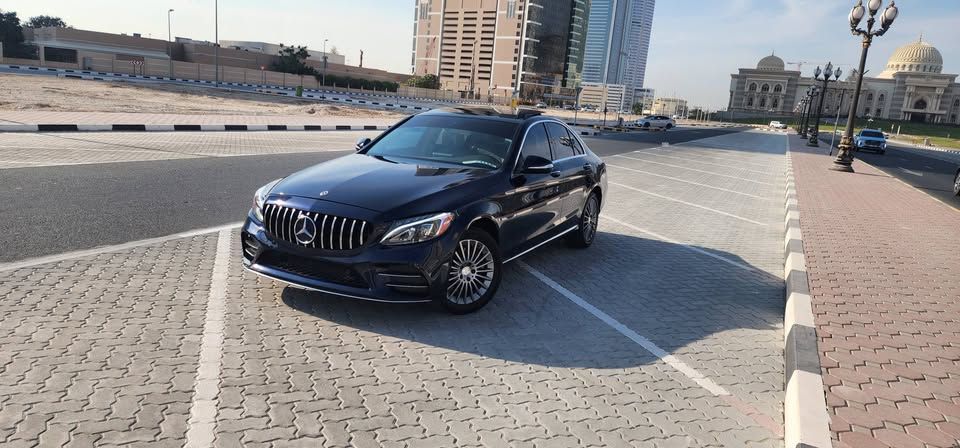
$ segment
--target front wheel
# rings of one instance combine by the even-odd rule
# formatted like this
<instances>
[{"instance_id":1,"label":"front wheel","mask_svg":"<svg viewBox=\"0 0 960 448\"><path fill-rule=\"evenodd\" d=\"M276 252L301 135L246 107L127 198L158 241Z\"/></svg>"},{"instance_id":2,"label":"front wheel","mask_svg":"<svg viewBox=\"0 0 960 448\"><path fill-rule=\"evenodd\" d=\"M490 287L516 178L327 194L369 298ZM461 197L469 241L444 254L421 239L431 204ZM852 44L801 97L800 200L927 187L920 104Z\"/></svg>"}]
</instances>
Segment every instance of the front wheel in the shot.
<instances>
[{"instance_id":1,"label":"front wheel","mask_svg":"<svg viewBox=\"0 0 960 448\"><path fill-rule=\"evenodd\" d=\"M953 190L955 195L960 196L960 172L959 170L955 178Z\"/></svg>"},{"instance_id":2,"label":"front wheel","mask_svg":"<svg viewBox=\"0 0 960 448\"><path fill-rule=\"evenodd\" d=\"M449 311L455 314L464 314L478 310L488 303L494 296L499 286L501 278L502 261L496 241L485 232L477 230L468 230L459 241L449 263L446 286L440 300L443 306Z\"/></svg>"},{"instance_id":3,"label":"front wheel","mask_svg":"<svg viewBox=\"0 0 960 448\"><path fill-rule=\"evenodd\" d=\"M667 124L665 127L665 129L669 130L670 129L674 126L671 124Z\"/></svg>"},{"instance_id":4,"label":"front wheel","mask_svg":"<svg viewBox=\"0 0 960 448\"><path fill-rule=\"evenodd\" d=\"M573 247L580 248L586 248L590 246L595 238L597 230L600 208L600 202L597 194L591 194L587 200L582 210L577 229L571 232L567 242Z\"/></svg>"}]
</instances>

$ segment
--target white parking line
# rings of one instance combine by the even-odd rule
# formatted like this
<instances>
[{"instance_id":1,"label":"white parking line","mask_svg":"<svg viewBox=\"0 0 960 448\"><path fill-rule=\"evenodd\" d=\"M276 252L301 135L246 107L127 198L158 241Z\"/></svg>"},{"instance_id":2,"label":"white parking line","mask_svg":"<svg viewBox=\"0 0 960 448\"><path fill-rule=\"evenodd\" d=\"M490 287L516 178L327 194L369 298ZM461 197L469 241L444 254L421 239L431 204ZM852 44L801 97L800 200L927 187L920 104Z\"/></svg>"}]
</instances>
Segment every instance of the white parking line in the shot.
<instances>
[{"instance_id":1,"label":"white parking line","mask_svg":"<svg viewBox=\"0 0 960 448\"><path fill-rule=\"evenodd\" d=\"M107 246L33 258L19 261L0 264L0 272L4 272L43 264L54 263L85 257L99 255L105 253L116 252L143 246L162 243L168 241L223 231L241 227L242 221L220 226L192 230L159 237L133 241L115 245Z\"/></svg>"},{"instance_id":2,"label":"white parking line","mask_svg":"<svg viewBox=\"0 0 960 448\"><path fill-rule=\"evenodd\" d=\"M612 317L565 288L553 280L524 262L518 261L519 265L532 275L578 306L585 310L621 334L634 342L708 391L715 396L726 396L731 395L728 391L658 346L648 339L640 335Z\"/></svg>"},{"instance_id":3,"label":"white parking line","mask_svg":"<svg viewBox=\"0 0 960 448\"><path fill-rule=\"evenodd\" d=\"M746 270L756 272L761 272L753 267L719 255L709 252L698 247L687 244L639 227L633 225L613 217L608 214L604 213L601 217L631 229L635 231L649 235L659 240L680 246L696 253L710 257L727 264Z\"/></svg>"},{"instance_id":4,"label":"white parking line","mask_svg":"<svg viewBox=\"0 0 960 448\"><path fill-rule=\"evenodd\" d=\"M768 175L772 174L768 171L753 170L740 166L736 166L723 164L710 161L705 161L693 159L686 157L679 157L647 151L634 151L634 153L645 155L675 159L691 163L703 164L740 170L758 174Z\"/></svg>"},{"instance_id":5,"label":"white parking line","mask_svg":"<svg viewBox=\"0 0 960 448\"><path fill-rule=\"evenodd\" d=\"M743 158L737 156L723 155L716 155L717 151L705 151L685 145L679 145L669 148L659 148L656 153L680 154L688 156L694 156L700 159L708 159L741 165L748 165L755 168L766 169L770 168L770 163L764 158L753 157Z\"/></svg>"},{"instance_id":6,"label":"white parking line","mask_svg":"<svg viewBox=\"0 0 960 448\"><path fill-rule=\"evenodd\" d=\"M615 182L608 181L609 184L618 186L638 192L666 200L675 202L726 216L753 224L762 226L766 226L767 224L747 218L700 205L662 195Z\"/></svg>"},{"instance_id":7,"label":"white parking line","mask_svg":"<svg viewBox=\"0 0 960 448\"><path fill-rule=\"evenodd\" d=\"M625 167L606 163L606 166L636 172L680 182L717 190L741 195L762 200L767 200L767 198L751 194L704 184L664 175L642 170Z\"/></svg>"},{"instance_id":8,"label":"white parking line","mask_svg":"<svg viewBox=\"0 0 960 448\"><path fill-rule=\"evenodd\" d=\"M213 447L218 410L222 356L226 290L228 274L232 231L222 229L219 233L208 296L195 385L191 405L185 447Z\"/></svg>"},{"instance_id":9,"label":"white parking line","mask_svg":"<svg viewBox=\"0 0 960 448\"><path fill-rule=\"evenodd\" d=\"M770 186L776 186L776 184L746 179L742 177L723 174L710 171L701 170L684 166L671 164L632 157L617 154L612 157L619 157L637 161L673 167L686 170L700 172L713 175L741 180L747 182Z\"/></svg>"}]
</instances>

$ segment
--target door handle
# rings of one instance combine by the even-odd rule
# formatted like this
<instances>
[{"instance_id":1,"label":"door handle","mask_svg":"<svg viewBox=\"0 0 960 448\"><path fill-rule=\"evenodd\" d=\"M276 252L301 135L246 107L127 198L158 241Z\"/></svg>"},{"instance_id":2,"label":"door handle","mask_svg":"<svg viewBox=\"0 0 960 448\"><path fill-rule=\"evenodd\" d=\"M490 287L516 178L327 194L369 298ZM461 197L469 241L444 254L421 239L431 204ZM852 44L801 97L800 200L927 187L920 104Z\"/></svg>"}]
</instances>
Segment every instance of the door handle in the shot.
<instances>
[{"instance_id":1,"label":"door handle","mask_svg":"<svg viewBox=\"0 0 960 448\"><path fill-rule=\"evenodd\" d=\"M551 176L556 178L561 176L561 171L557 170L558 171L552 171L550 174Z\"/></svg>"},{"instance_id":2,"label":"door handle","mask_svg":"<svg viewBox=\"0 0 960 448\"><path fill-rule=\"evenodd\" d=\"M592 165L588 163L587 163L582 166L582 170L585 171L592 171Z\"/></svg>"}]
</instances>

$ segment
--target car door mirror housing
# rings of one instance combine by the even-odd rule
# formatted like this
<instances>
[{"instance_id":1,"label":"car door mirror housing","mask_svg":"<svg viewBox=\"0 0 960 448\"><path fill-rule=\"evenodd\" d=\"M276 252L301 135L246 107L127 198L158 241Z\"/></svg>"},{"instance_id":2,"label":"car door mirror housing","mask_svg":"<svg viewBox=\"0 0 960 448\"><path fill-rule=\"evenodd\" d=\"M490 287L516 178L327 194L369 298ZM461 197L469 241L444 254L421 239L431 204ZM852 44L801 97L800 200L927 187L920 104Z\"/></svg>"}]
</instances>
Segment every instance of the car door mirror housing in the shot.
<instances>
[{"instance_id":1,"label":"car door mirror housing","mask_svg":"<svg viewBox=\"0 0 960 448\"><path fill-rule=\"evenodd\" d=\"M531 155L524 158L521 172L525 174L546 174L551 173L554 169L553 163L548 159L535 155Z\"/></svg>"},{"instance_id":2,"label":"car door mirror housing","mask_svg":"<svg viewBox=\"0 0 960 448\"><path fill-rule=\"evenodd\" d=\"M359 139L358 139L355 146L355 150L358 152L363 149L370 144L372 140L369 138L361 138Z\"/></svg>"}]
</instances>

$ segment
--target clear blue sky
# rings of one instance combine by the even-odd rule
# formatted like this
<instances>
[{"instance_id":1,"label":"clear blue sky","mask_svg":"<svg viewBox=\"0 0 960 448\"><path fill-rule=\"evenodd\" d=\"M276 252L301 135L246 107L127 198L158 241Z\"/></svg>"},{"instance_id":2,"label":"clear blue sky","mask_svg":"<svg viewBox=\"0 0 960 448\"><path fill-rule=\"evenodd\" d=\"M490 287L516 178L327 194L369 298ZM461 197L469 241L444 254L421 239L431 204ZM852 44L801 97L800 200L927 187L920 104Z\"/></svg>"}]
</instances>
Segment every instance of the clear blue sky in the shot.
<instances>
[{"instance_id":1,"label":"clear blue sky","mask_svg":"<svg viewBox=\"0 0 960 448\"><path fill-rule=\"evenodd\" d=\"M773 51L787 61L808 61L803 70L808 73L818 64L832 61L848 72L859 58L859 41L849 34L846 19L852 0L661 0L657 1L646 82L662 96L682 95L696 105L724 107L728 98L729 75L739 67L752 67L763 56ZM365 50L365 65L404 73L409 72L414 0L220 0L220 38L306 45L319 50L325 38L345 54L349 63L357 64L360 50ZM214 0L83 0L4 0L1 8L18 12L21 18L39 14L58 15L74 27L109 32L140 33L158 38L167 38L166 10L173 7L173 35L213 41ZM920 33L943 53L946 73L960 73L960 0L899 0L900 16L888 34L876 40L867 63L871 74L879 73L889 56L897 46L916 40Z\"/></svg>"}]
</instances>

